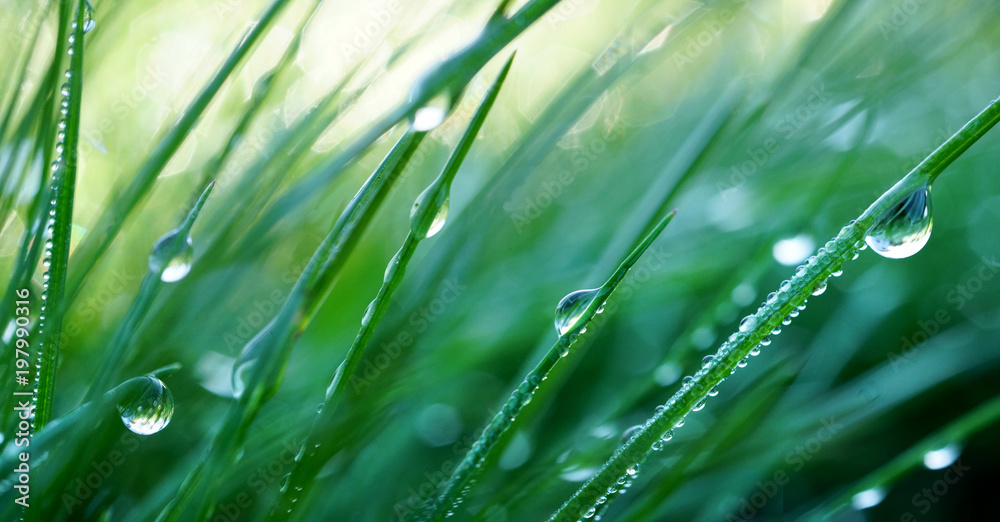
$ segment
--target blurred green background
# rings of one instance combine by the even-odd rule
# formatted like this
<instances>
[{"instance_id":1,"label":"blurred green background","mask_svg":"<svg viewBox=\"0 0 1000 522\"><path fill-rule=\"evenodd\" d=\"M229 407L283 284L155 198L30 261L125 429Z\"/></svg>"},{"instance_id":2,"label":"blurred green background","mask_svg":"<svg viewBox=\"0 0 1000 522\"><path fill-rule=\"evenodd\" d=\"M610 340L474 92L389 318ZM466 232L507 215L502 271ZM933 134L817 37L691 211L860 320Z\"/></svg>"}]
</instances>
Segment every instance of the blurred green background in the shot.
<instances>
[{"instance_id":1,"label":"blurred green background","mask_svg":"<svg viewBox=\"0 0 1000 522\"><path fill-rule=\"evenodd\" d=\"M216 519L257 520L274 499L291 447L304 434L406 229L411 202L439 171L484 91L511 50L518 50L509 78L455 182L447 226L421 246L360 368L355 401L363 413L348 430L329 434L343 441L322 472L306 518L317 520L398 520L455 464L510 392L553 342L552 309L565 293L601 284L652 218L674 207L680 212L516 424L455 517L496 522L545 519L608 458L629 426L642 423L797 265L1000 93L1000 5L994 2L776 0L735 2L564 0L484 69L448 120L429 135L341 273L316 320L296 345L280 390L256 420L241 460L229 468ZM350 87L359 97L287 173L280 189L341 149L380 115L403 100L416 77L475 37L494 5L433 0L418 2L326 2L308 27L296 61L221 172L204 172L250 99L255 80L277 62L309 6L295 1L235 78L228 83L87 282L65 323L56 415L77 406L107 342L137 292L152 241L176 225L204 175L220 181L194 231L195 261L190 275L165 289L132 344L126 376L179 361L184 369L166 381L177 401L169 428L151 437L132 436L120 425L99 432L127 455L95 492L84 496L69 519L92 519L110 505L110 520L143 520L156 514L200 456L232 398L230 371L241 347L274 315L303 266L346 203L403 131L395 128L340 175L332 186L302 202L264 235L226 243L236 184L273 139L362 60L363 68ZM917 441L997 394L1000 221L999 137L991 132L950 167L933 189L934 232L929 244L913 258L888 261L867 250L758 357L724 383L705 409L693 415L605 516L612 520L789 520L821 504ZM88 37L75 224L83 236L265 6L261 1L149 2L96 1L97 27ZM960 443L964 477L924 502L922 492L942 479L944 470L917 468L887 488L879 505L838 515L849 520L970 520L991 512L992 482L1000 468L995 425ZM10 75L39 3L24 0L0 2L0 62ZM21 205L0 223L0 270L10 271L25 221ZM44 27L38 58L51 53L55 27ZM788 474L787 484L770 494L776 471ZM9 161L16 144L4 142L0 162ZM241 492L252 500L250 507L233 507ZM762 491L767 502L745 508Z\"/></svg>"}]
</instances>

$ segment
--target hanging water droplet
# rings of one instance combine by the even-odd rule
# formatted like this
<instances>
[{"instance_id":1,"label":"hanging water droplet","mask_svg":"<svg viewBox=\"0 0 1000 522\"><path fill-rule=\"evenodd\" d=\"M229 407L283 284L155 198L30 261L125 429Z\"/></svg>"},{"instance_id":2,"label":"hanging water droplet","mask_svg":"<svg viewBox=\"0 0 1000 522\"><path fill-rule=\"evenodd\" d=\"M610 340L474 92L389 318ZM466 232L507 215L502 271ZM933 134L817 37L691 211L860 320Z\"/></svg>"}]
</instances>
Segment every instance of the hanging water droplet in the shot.
<instances>
[{"instance_id":1,"label":"hanging water droplet","mask_svg":"<svg viewBox=\"0 0 1000 522\"><path fill-rule=\"evenodd\" d=\"M923 455L923 462L926 468L933 470L937 470L946 468L954 463L960 456L962 449L958 444L951 443L939 449L930 451Z\"/></svg>"},{"instance_id":2,"label":"hanging water droplet","mask_svg":"<svg viewBox=\"0 0 1000 522\"><path fill-rule=\"evenodd\" d=\"M573 292L567 295L560 300L555 310L554 319L554 324L557 331L560 335L564 335L574 328L588 307L592 304L598 293L598 289L586 289Z\"/></svg>"},{"instance_id":3,"label":"hanging water droplet","mask_svg":"<svg viewBox=\"0 0 1000 522\"><path fill-rule=\"evenodd\" d=\"M85 34L94 29L96 22L94 18L94 10L89 2L85 2L84 10L83 23L83 33Z\"/></svg>"},{"instance_id":4,"label":"hanging water droplet","mask_svg":"<svg viewBox=\"0 0 1000 522\"><path fill-rule=\"evenodd\" d=\"M443 228L447 219L449 208L449 193L447 185L442 188L444 181L439 179L427 187L417 198L410 212L410 221L411 229L415 236L422 238L428 238L433 236ZM434 214L428 220L424 208L429 206Z\"/></svg>"},{"instance_id":5,"label":"hanging water droplet","mask_svg":"<svg viewBox=\"0 0 1000 522\"><path fill-rule=\"evenodd\" d=\"M719 391L718 386L714 386L708 391L708 396L714 397L718 395Z\"/></svg>"},{"instance_id":6,"label":"hanging water droplet","mask_svg":"<svg viewBox=\"0 0 1000 522\"><path fill-rule=\"evenodd\" d=\"M760 354L760 350L759 346L756 346L750 350L749 353L750 356L756 356Z\"/></svg>"},{"instance_id":7,"label":"hanging water droplet","mask_svg":"<svg viewBox=\"0 0 1000 522\"><path fill-rule=\"evenodd\" d=\"M859 492L852 497L852 507L857 510L863 510L877 505L883 501L885 497L885 490L879 487L869 489Z\"/></svg>"},{"instance_id":8,"label":"hanging water droplet","mask_svg":"<svg viewBox=\"0 0 1000 522\"><path fill-rule=\"evenodd\" d=\"M817 296L822 294L827 290L828 284L826 280L817 283L812 292L812 296Z\"/></svg>"},{"instance_id":9,"label":"hanging water droplet","mask_svg":"<svg viewBox=\"0 0 1000 522\"><path fill-rule=\"evenodd\" d=\"M703 399L698 402L692 407L692 411L699 411L703 409L705 407L706 403L705 399Z\"/></svg>"},{"instance_id":10,"label":"hanging water droplet","mask_svg":"<svg viewBox=\"0 0 1000 522\"><path fill-rule=\"evenodd\" d=\"M737 366L741 368L745 368L748 364L748 358L744 357L746 358L741 359L737 364Z\"/></svg>"},{"instance_id":11,"label":"hanging water droplet","mask_svg":"<svg viewBox=\"0 0 1000 522\"><path fill-rule=\"evenodd\" d=\"M592 507L591 507L584 513L583 518L590 519L588 518L593 518L596 513L596 508Z\"/></svg>"},{"instance_id":12,"label":"hanging water droplet","mask_svg":"<svg viewBox=\"0 0 1000 522\"><path fill-rule=\"evenodd\" d=\"M674 435L673 430L668 430L662 435L661 440L665 442L669 442L673 437Z\"/></svg>"},{"instance_id":13,"label":"hanging water droplet","mask_svg":"<svg viewBox=\"0 0 1000 522\"><path fill-rule=\"evenodd\" d=\"M147 380L135 391L130 393L117 407L122 421L129 430L140 435L149 435L159 432L169 424L174 411L174 400L170 391L162 381L152 375L148 375L143 378Z\"/></svg>"},{"instance_id":14,"label":"hanging water droplet","mask_svg":"<svg viewBox=\"0 0 1000 522\"><path fill-rule=\"evenodd\" d=\"M621 436L620 443L623 444L629 440L635 433L637 431L642 428L642 425L634 425L625 430Z\"/></svg>"},{"instance_id":15,"label":"hanging water droplet","mask_svg":"<svg viewBox=\"0 0 1000 522\"><path fill-rule=\"evenodd\" d=\"M258 363L270 347L274 340L271 335L274 331L275 320L272 320L245 345L234 363L231 378L231 384L234 396L240 398L250 384L250 379ZM266 388L265 397L270 397L277 389L280 379L282 368L277 366L268 377L269 382L265 383Z\"/></svg>"},{"instance_id":16,"label":"hanging water droplet","mask_svg":"<svg viewBox=\"0 0 1000 522\"><path fill-rule=\"evenodd\" d=\"M886 258L898 259L911 256L919 251L928 242L932 228L930 186L926 184L911 193L893 208L888 210L871 228L865 238L865 242L876 252Z\"/></svg>"},{"instance_id":17,"label":"hanging water droplet","mask_svg":"<svg viewBox=\"0 0 1000 522\"><path fill-rule=\"evenodd\" d=\"M429 131L437 127L444 121L451 109L452 102L450 94L444 93L433 98L425 105L419 108L415 111L411 121L414 130L424 132Z\"/></svg>"},{"instance_id":18,"label":"hanging water droplet","mask_svg":"<svg viewBox=\"0 0 1000 522\"><path fill-rule=\"evenodd\" d=\"M178 247L175 255L171 256L172 251L174 251L176 242L179 240L180 230L174 229L164 235L154 243L149 259L149 267L151 272L160 273L162 269L161 280L165 282L175 282L181 280L190 272L194 255L193 243L190 235L185 236L183 244Z\"/></svg>"},{"instance_id":19,"label":"hanging water droplet","mask_svg":"<svg viewBox=\"0 0 1000 522\"><path fill-rule=\"evenodd\" d=\"M764 337L760 342L760 346L765 347L770 345L772 341L770 337L768 336L769 337Z\"/></svg>"}]
</instances>

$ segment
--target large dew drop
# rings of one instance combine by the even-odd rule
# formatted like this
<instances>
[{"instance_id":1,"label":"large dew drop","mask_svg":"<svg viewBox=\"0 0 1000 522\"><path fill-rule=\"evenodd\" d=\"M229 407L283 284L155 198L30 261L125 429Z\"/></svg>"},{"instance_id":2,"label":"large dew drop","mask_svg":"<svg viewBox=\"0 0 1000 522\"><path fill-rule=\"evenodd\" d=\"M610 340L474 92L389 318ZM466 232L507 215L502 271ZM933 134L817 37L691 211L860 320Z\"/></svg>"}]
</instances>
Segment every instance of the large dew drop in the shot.
<instances>
[{"instance_id":1,"label":"large dew drop","mask_svg":"<svg viewBox=\"0 0 1000 522\"><path fill-rule=\"evenodd\" d=\"M117 406L122 421L129 430L140 435L150 435L159 432L170 423L174 410L174 400L170 391L162 381L151 375L146 375L143 385Z\"/></svg>"},{"instance_id":2,"label":"large dew drop","mask_svg":"<svg viewBox=\"0 0 1000 522\"><path fill-rule=\"evenodd\" d=\"M162 269L161 280L165 282L175 282L181 280L190 272L194 254L193 244L190 236L185 237L184 244L180 245L179 249L175 255L171 257L170 255L179 236L179 230L174 229L163 236L154 243L149 260L149 267L152 272L159 273Z\"/></svg>"},{"instance_id":3,"label":"large dew drop","mask_svg":"<svg viewBox=\"0 0 1000 522\"><path fill-rule=\"evenodd\" d=\"M412 126L414 130L424 132L432 130L440 125L445 119L451 108L451 97L446 94L442 94L433 98L425 105L416 110L412 118Z\"/></svg>"},{"instance_id":4,"label":"large dew drop","mask_svg":"<svg viewBox=\"0 0 1000 522\"><path fill-rule=\"evenodd\" d=\"M572 329L580 319L585 311L595 299L598 293L599 289L586 289L573 292L561 299L556 308L554 316L554 324L557 331L560 335L564 335Z\"/></svg>"},{"instance_id":5,"label":"large dew drop","mask_svg":"<svg viewBox=\"0 0 1000 522\"><path fill-rule=\"evenodd\" d=\"M929 185L925 185L910 194L894 208L889 210L869 231L865 240L872 250L887 258L897 259L909 257L918 252L929 240L932 228L931 206Z\"/></svg>"},{"instance_id":6,"label":"large dew drop","mask_svg":"<svg viewBox=\"0 0 1000 522\"><path fill-rule=\"evenodd\" d=\"M442 229L446 222L449 210L449 194L446 186L443 193L439 193L439 181L432 184L420 194L411 209L410 218L411 229L416 236L423 238L432 237ZM436 206L432 219L428 222L423 220L423 208L429 205Z\"/></svg>"}]
</instances>

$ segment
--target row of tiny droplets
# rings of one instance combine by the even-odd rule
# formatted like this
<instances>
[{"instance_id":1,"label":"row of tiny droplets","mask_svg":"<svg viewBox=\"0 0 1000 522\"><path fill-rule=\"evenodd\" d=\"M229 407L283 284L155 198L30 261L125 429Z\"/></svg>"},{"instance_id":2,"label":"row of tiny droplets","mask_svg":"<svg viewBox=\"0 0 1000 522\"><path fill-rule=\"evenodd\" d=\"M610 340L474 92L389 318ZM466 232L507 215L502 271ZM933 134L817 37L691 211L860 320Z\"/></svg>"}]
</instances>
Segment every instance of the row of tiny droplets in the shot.
<instances>
[{"instance_id":1,"label":"row of tiny droplets","mask_svg":"<svg viewBox=\"0 0 1000 522\"><path fill-rule=\"evenodd\" d=\"M42 289L38 332L39 338L44 338L47 305L54 232L55 219L58 195L61 188L63 169L65 163L64 144L70 101L70 80L72 76L72 69L66 69L65 76L67 81L62 86L60 92L62 96L60 107L60 117L57 124L57 142L55 148L56 156L50 166L52 177L52 190L45 230L43 234L44 243L44 254L42 263L45 269L42 278ZM38 396L43 359L43 347L37 349L35 383L32 397L33 407L37 407ZM72 22L72 31L68 37L67 55L72 56L74 52L76 22ZM92 21L84 26L84 32L89 31L92 26ZM36 426L32 422L32 430Z\"/></svg>"},{"instance_id":2,"label":"row of tiny droplets","mask_svg":"<svg viewBox=\"0 0 1000 522\"><path fill-rule=\"evenodd\" d=\"M729 373L736 373L736 367L741 368L748 366L749 356L759 355L762 348L771 344L771 337L780 334L782 326L786 326L806 308L806 299L786 312L781 309L772 312L771 308L781 295L792 293L793 281L787 280L781 283L778 292L772 292L754 314L746 316L740 323L739 332L732 334L715 355L708 355L703 360L701 369L694 375L685 377L681 388L666 404L657 406L655 415L642 426L642 430L650 429L668 410L668 406L699 384L704 377L720 366L711 365L717 357L728 357L750 334L759 323L772 323L770 334L765 336ZM836 250L837 243L847 239L856 232L854 221L843 227L837 237L829 242L814 255L796 269L794 278L803 278L824 259L829 260L829 265L818 270L827 272L828 276L839 277L842 273L841 266L846 259L855 260L867 246L861 238L854 242L845 241L850 246L842 252ZM607 494L598 497L596 504L583 510L579 520L600 520L602 508L606 508L612 499L624 493L631 485L639 471L639 464L631 467L607 490ZM686 413L651 446L651 451L659 451L674 435L673 428L681 428L685 422ZM705 407L707 398L719 395L718 385L714 385L689 411L699 411ZM828 280L824 277L812 290L811 295L819 295L825 292ZM628 430L634 433L633 437L626 437L630 440L640 433L640 425ZM764 317L769 312L771 317Z\"/></svg>"}]
</instances>

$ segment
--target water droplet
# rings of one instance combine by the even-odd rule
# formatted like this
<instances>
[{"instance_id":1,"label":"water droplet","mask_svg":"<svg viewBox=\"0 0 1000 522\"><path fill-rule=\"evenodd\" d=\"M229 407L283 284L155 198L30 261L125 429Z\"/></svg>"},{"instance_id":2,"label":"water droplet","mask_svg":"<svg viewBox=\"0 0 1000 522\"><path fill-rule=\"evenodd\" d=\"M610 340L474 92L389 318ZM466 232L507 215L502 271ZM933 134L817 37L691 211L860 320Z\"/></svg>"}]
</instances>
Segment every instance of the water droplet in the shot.
<instances>
[{"instance_id":1,"label":"water droplet","mask_svg":"<svg viewBox=\"0 0 1000 522\"><path fill-rule=\"evenodd\" d=\"M865 241L876 252L886 258L898 259L911 256L919 251L928 242L932 228L930 193L930 186L926 184L911 193L893 208L888 210L872 227L866 236Z\"/></svg>"},{"instance_id":2,"label":"water droplet","mask_svg":"<svg viewBox=\"0 0 1000 522\"><path fill-rule=\"evenodd\" d=\"M788 292L790 289L790 283L787 279L781 283L779 287L780 291L784 292Z\"/></svg>"},{"instance_id":3,"label":"water droplet","mask_svg":"<svg viewBox=\"0 0 1000 522\"><path fill-rule=\"evenodd\" d=\"M765 347L770 345L772 341L769 337L764 337L760 342L760 346Z\"/></svg>"},{"instance_id":4,"label":"water droplet","mask_svg":"<svg viewBox=\"0 0 1000 522\"><path fill-rule=\"evenodd\" d=\"M593 518L596 513L596 508L592 507L584 513L583 518Z\"/></svg>"},{"instance_id":5,"label":"water droplet","mask_svg":"<svg viewBox=\"0 0 1000 522\"><path fill-rule=\"evenodd\" d=\"M714 360L714 355L706 355L702 360L702 368L707 368Z\"/></svg>"},{"instance_id":6,"label":"water droplet","mask_svg":"<svg viewBox=\"0 0 1000 522\"><path fill-rule=\"evenodd\" d=\"M929 451L923 455L923 463L928 469L935 470L943 469L953 464L959 458L962 448L958 445L953 443L936 450Z\"/></svg>"},{"instance_id":7,"label":"water droplet","mask_svg":"<svg viewBox=\"0 0 1000 522\"><path fill-rule=\"evenodd\" d=\"M149 435L159 432L169 424L174 411L174 400L170 391L162 381L151 375L144 376L146 382L133 392L117 406L122 421L129 430L140 435Z\"/></svg>"},{"instance_id":8,"label":"water droplet","mask_svg":"<svg viewBox=\"0 0 1000 522\"><path fill-rule=\"evenodd\" d=\"M855 494L852 498L852 507L857 510L863 510L877 505L883 501L885 497L885 492L882 488L876 487Z\"/></svg>"},{"instance_id":9,"label":"water droplet","mask_svg":"<svg viewBox=\"0 0 1000 522\"><path fill-rule=\"evenodd\" d=\"M635 433L638 430L642 428L642 425L634 425L625 430L621 436L620 443L623 444L629 440Z\"/></svg>"},{"instance_id":10,"label":"water droplet","mask_svg":"<svg viewBox=\"0 0 1000 522\"><path fill-rule=\"evenodd\" d=\"M812 296L817 296L823 294L826 290L828 286L827 281L824 280L818 283L814 288L812 292Z\"/></svg>"},{"instance_id":11,"label":"water droplet","mask_svg":"<svg viewBox=\"0 0 1000 522\"><path fill-rule=\"evenodd\" d=\"M184 238L184 244L180 245L176 254L171 257L171 253L174 249L180 233L179 229L174 229L164 235L154 243L149 259L149 267L152 272L159 273L162 269L161 280L165 282L175 282L181 280L190 272L194 255L193 243L189 235Z\"/></svg>"},{"instance_id":12,"label":"water droplet","mask_svg":"<svg viewBox=\"0 0 1000 522\"><path fill-rule=\"evenodd\" d=\"M709 396L714 397L718 395L719 391L718 386L714 386L709 390L708 395Z\"/></svg>"},{"instance_id":13,"label":"water droplet","mask_svg":"<svg viewBox=\"0 0 1000 522\"><path fill-rule=\"evenodd\" d=\"M92 7L89 2L85 2L84 10L83 23L83 33L85 34L94 29L96 22L94 18L94 11Z\"/></svg>"},{"instance_id":14,"label":"water droplet","mask_svg":"<svg viewBox=\"0 0 1000 522\"><path fill-rule=\"evenodd\" d=\"M703 409L705 407L706 403L705 399L703 399L698 402L692 407L692 411L699 411Z\"/></svg>"},{"instance_id":15,"label":"water droplet","mask_svg":"<svg viewBox=\"0 0 1000 522\"><path fill-rule=\"evenodd\" d=\"M753 315L749 316L746 316L741 322L739 326L739 331L744 332L750 329L753 319Z\"/></svg>"},{"instance_id":16,"label":"water droplet","mask_svg":"<svg viewBox=\"0 0 1000 522\"><path fill-rule=\"evenodd\" d=\"M674 436L673 431L674 430L668 430L662 435L661 440L665 442L672 440L673 436Z\"/></svg>"},{"instance_id":17,"label":"water droplet","mask_svg":"<svg viewBox=\"0 0 1000 522\"><path fill-rule=\"evenodd\" d=\"M417 109L412 118L412 124L413 130L425 132L433 129L439 126L445 119L451 109L451 97L446 92L433 98L425 105Z\"/></svg>"},{"instance_id":18,"label":"water droplet","mask_svg":"<svg viewBox=\"0 0 1000 522\"><path fill-rule=\"evenodd\" d=\"M750 350L749 353L750 356L756 356L760 354L760 350L759 346L756 346Z\"/></svg>"},{"instance_id":19,"label":"water droplet","mask_svg":"<svg viewBox=\"0 0 1000 522\"><path fill-rule=\"evenodd\" d=\"M741 359L737 364L737 366L741 368L745 368L748 364L748 358L744 357L746 358Z\"/></svg>"},{"instance_id":20,"label":"water droplet","mask_svg":"<svg viewBox=\"0 0 1000 522\"><path fill-rule=\"evenodd\" d=\"M287 490L290 480L291 473L286 473L282 478L280 483L279 486L280 491L283 492L287 491Z\"/></svg>"},{"instance_id":21,"label":"water droplet","mask_svg":"<svg viewBox=\"0 0 1000 522\"><path fill-rule=\"evenodd\" d=\"M585 289L570 293L560 300L555 310L554 319L554 324L557 331L560 335L564 335L576 326L583 314L595 299L598 293L598 289Z\"/></svg>"},{"instance_id":22,"label":"water droplet","mask_svg":"<svg viewBox=\"0 0 1000 522\"><path fill-rule=\"evenodd\" d=\"M234 363L231 378L231 384L235 398L241 397L247 387L251 384L250 379L257 364L271 346L271 335L274 330L275 320L272 320L245 345ZM267 383L267 391L264 396L270 397L277 390L277 386L281 372L281 368L276 368L269 377L272 382Z\"/></svg>"},{"instance_id":23,"label":"water droplet","mask_svg":"<svg viewBox=\"0 0 1000 522\"><path fill-rule=\"evenodd\" d=\"M448 186L441 190L441 181L437 181L428 186L417 198L410 212L410 219L411 229L416 236L422 238L432 237L442 229L446 222L449 209L449 199ZM436 209L429 223L424 215L423 208L429 205Z\"/></svg>"}]
</instances>

